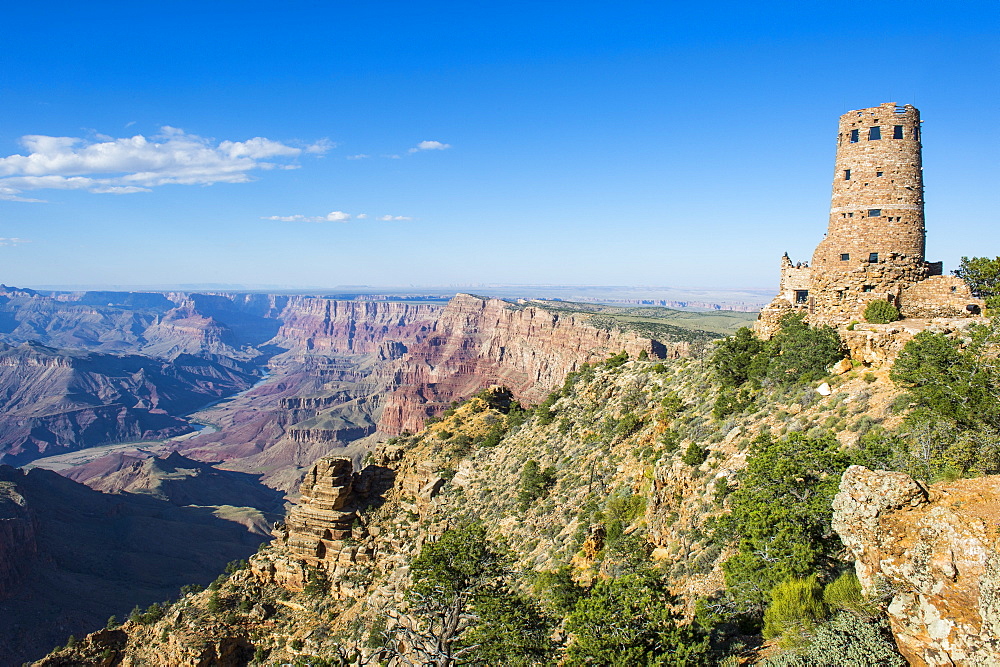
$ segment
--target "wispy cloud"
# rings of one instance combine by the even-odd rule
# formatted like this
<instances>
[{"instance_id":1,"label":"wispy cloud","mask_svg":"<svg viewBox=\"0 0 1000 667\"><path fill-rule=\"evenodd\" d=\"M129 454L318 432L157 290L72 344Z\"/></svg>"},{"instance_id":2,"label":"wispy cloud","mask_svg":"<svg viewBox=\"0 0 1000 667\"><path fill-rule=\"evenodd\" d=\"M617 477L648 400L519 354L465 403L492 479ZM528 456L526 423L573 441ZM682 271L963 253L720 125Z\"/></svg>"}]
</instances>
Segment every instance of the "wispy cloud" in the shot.
<instances>
[{"instance_id":1,"label":"wispy cloud","mask_svg":"<svg viewBox=\"0 0 1000 667\"><path fill-rule=\"evenodd\" d=\"M323 216L310 216L299 214L281 216L277 215L265 216L260 219L281 222L299 222L312 223L335 222L350 222L352 219L357 221L369 219L370 217L367 213L361 213L356 215L352 215L341 211L335 211ZM370 218L378 221L410 221L414 219L408 216L392 215L380 215Z\"/></svg>"},{"instance_id":2,"label":"wispy cloud","mask_svg":"<svg viewBox=\"0 0 1000 667\"><path fill-rule=\"evenodd\" d=\"M41 201L21 196L24 191L48 189L81 189L96 193L125 194L148 191L155 187L171 184L192 185L210 185L216 183L240 183L252 180L250 172L257 170L297 168L289 161L304 154L322 155L334 146L326 139L304 146L295 146L261 137L240 141L208 139L165 125L159 134L151 136L136 135L128 138L88 140L83 138L28 135L21 138L25 153L0 158L0 199L19 201Z\"/></svg>"},{"instance_id":3,"label":"wispy cloud","mask_svg":"<svg viewBox=\"0 0 1000 667\"><path fill-rule=\"evenodd\" d=\"M261 219L284 222L312 222L316 223L327 222L346 222L351 220L352 216L341 211L334 211L324 216L307 216L298 214L286 216L266 216Z\"/></svg>"},{"instance_id":4,"label":"wispy cloud","mask_svg":"<svg viewBox=\"0 0 1000 667\"><path fill-rule=\"evenodd\" d=\"M346 157L346 159L351 160L357 160L366 159L370 157L372 157L368 154L354 154L356 155L351 155Z\"/></svg>"},{"instance_id":5,"label":"wispy cloud","mask_svg":"<svg viewBox=\"0 0 1000 667\"><path fill-rule=\"evenodd\" d=\"M445 150L451 148L450 144L440 142L431 140L420 141L415 147L408 149L408 153L415 153L420 151L435 150Z\"/></svg>"},{"instance_id":6,"label":"wispy cloud","mask_svg":"<svg viewBox=\"0 0 1000 667\"><path fill-rule=\"evenodd\" d=\"M13 237L0 237L0 247L7 246L16 246L25 243L29 243L30 240Z\"/></svg>"}]
</instances>

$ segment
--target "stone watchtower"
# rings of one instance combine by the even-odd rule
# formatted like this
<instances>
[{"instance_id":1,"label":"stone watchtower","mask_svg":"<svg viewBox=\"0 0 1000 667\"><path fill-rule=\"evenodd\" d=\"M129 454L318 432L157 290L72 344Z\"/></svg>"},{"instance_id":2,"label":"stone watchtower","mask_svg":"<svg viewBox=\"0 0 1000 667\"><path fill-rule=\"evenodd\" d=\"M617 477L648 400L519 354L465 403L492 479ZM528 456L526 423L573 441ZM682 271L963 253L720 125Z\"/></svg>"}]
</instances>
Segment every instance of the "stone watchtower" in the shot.
<instances>
[{"instance_id":1,"label":"stone watchtower","mask_svg":"<svg viewBox=\"0 0 1000 667\"><path fill-rule=\"evenodd\" d=\"M866 306L873 300L885 300L898 307L905 317L964 316L971 313L966 307L979 304L962 281L950 276L942 276L942 264L925 262L925 232L921 148L921 121L917 108L889 103L875 107L852 111L840 116L828 232L814 252L811 265L793 265L787 254L782 258L780 294L762 313L755 329L766 336L774 332L781 317L789 312L805 311L810 323L838 325L861 320Z\"/></svg>"}]
</instances>

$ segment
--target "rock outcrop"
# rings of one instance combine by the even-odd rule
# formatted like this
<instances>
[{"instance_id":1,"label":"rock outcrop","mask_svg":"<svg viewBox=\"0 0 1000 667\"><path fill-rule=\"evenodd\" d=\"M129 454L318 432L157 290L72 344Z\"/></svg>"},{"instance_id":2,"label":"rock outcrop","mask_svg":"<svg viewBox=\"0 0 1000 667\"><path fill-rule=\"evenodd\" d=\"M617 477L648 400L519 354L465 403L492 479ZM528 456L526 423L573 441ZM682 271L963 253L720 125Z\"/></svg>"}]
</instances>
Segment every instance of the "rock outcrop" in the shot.
<instances>
[{"instance_id":1,"label":"rock outcrop","mask_svg":"<svg viewBox=\"0 0 1000 667\"><path fill-rule=\"evenodd\" d=\"M890 599L887 613L900 651L912 665L1000 665L1000 539L1000 475L925 486L901 472L872 471L860 466L852 466L844 473L834 507L833 525L856 563L856 571L866 593Z\"/></svg>"},{"instance_id":2,"label":"rock outcrop","mask_svg":"<svg viewBox=\"0 0 1000 667\"><path fill-rule=\"evenodd\" d=\"M926 318L922 319L908 319L886 324L855 323L851 328L843 327L838 331L851 358L864 364L877 366L891 364L910 340L920 332L927 331L944 334L950 337L965 337L969 327L984 322L973 318Z\"/></svg>"}]
</instances>

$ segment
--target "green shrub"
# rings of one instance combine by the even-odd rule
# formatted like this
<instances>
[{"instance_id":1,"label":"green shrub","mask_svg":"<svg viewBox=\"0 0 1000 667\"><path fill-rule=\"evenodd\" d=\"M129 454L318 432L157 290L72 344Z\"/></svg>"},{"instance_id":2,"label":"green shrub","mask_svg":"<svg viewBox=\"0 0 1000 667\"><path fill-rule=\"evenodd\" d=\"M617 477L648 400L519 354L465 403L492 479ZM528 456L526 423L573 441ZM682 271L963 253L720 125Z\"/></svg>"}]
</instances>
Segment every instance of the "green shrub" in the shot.
<instances>
[{"instance_id":1,"label":"green shrub","mask_svg":"<svg viewBox=\"0 0 1000 667\"><path fill-rule=\"evenodd\" d=\"M867 323L884 324L896 321L900 319L900 313L897 307L887 301L881 300L877 300L869 303L866 307L863 316Z\"/></svg>"},{"instance_id":2,"label":"green shrub","mask_svg":"<svg viewBox=\"0 0 1000 667\"><path fill-rule=\"evenodd\" d=\"M762 377L768 359L764 353L767 345L756 336L749 327L743 327L732 336L719 342L711 359L714 374L722 386L734 388L739 387L747 382Z\"/></svg>"},{"instance_id":3,"label":"green shrub","mask_svg":"<svg viewBox=\"0 0 1000 667\"><path fill-rule=\"evenodd\" d=\"M629 666L634 665L695 666L711 664L708 636L696 623L682 624L675 610L678 600L667 591L666 583L656 574L648 570L641 570L615 578L599 580L592 589L590 595L579 600L566 619L565 627L571 638L564 664L568 666L589 665Z\"/></svg>"},{"instance_id":4,"label":"green shrub","mask_svg":"<svg viewBox=\"0 0 1000 667\"><path fill-rule=\"evenodd\" d=\"M952 272L966 282L974 295L984 299L991 312L1000 304L1000 257L993 259L982 257L967 258L963 256L958 269Z\"/></svg>"},{"instance_id":5,"label":"green shrub","mask_svg":"<svg viewBox=\"0 0 1000 667\"><path fill-rule=\"evenodd\" d=\"M684 464L691 466L700 466L707 458L707 450L700 447L695 443L693 441L688 447L681 459Z\"/></svg>"},{"instance_id":6,"label":"green shrub","mask_svg":"<svg viewBox=\"0 0 1000 667\"><path fill-rule=\"evenodd\" d=\"M661 436L660 440L663 445L663 451L666 453L671 453L677 450L680 445L680 437L676 430L672 429L667 429Z\"/></svg>"},{"instance_id":7,"label":"green shrub","mask_svg":"<svg viewBox=\"0 0 1000 667\"><path fill-rule=\"evenodd\" d=\"M531 503L543 497L555 483L556 479L554 468L549 467L543 470L536 460L528 460L522 469L518 489L518 500L519 506L522 511L527 509Z\"/></svg>"},{"instance_id":8,"label":"green shrub","mask_svg":"<svg viewBox=\"0 0 1000 667\"><path fill-rule=\"evenodd\" d=\"M817 626L808 646L769 657L760 663L764 667L898 667L906 667L907 661L899 654L886 622L881 619L866 621L849 612L839 612L830 621Z\"/></svg>"},{"instance_id":9,"label":"green shrub","mask_svg":"<svg viewBox=\"0 0 1000 667\"><path fill-rule=\"evenodd\" d=\"M863 594L859 580L853 570L848 570L839 577L825 586L823 592L824 603L833 611L847 611L867 619L874 618L877 614L877 608L868 601Z\"/></svg>"},{"instance_id":10,"label":"green shrub","mask_svg":"<svg viewBox=\"0 0 1000 667\"><path fill-rule=\"evenodd\" d=\"M729 594L741 611L759 619L771 590L788 578L802 579L814 573L825 574L834 572L840 566L836 556L842 546L836 534L831 530L832 500L837 491L841 474L853 462L851 453L842 451L840 444L832 434L812 439L800 433L795 433L777 441L767 435L758 436L750 445L746 469L741 473L739 486L729 494L728 501L731 512L719 518L712 539L736 544L738 551L723 564Z\"/></svg>"},{"instance_id":11,"label":"green shrub","mask_svg":"<svg viewBox=\"0 0 1000 667\"><path fill-rule=\"evenodd\" d=\"M643 419L634 413L628 413L621 417L615 426L613 432L614 436L622 439L632 435L643 427Z\"/></svg>"},{"instance_id":12,"label":"green shrub","mask_svg":"<svg viewBox=\"0 0 1000 667\"><path fill-rule=\"evenodd\" d=\"M826 617L826 607L823 601L823 590L815 574L803 579L790 578L779 584L771 591L771 601L764 615L763 636L768 639L779 637L781 646L791 646L803 643L803 637L811 633L817 623Z\"/></svg>"}]
</instances>

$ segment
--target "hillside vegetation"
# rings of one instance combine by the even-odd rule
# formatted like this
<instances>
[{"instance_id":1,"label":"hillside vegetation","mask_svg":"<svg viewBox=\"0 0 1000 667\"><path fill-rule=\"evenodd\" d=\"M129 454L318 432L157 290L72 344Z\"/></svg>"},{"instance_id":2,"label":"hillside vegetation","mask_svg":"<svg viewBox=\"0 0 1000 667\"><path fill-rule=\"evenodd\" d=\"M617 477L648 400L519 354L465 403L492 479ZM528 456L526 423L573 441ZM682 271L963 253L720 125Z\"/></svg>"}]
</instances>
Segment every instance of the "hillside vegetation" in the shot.
<instances>
[{"instance_id":1,"label":"hillside vegetation","mask_svg":"<svg viewBox=\"0 0 1000 667\"><path fill-rule=\"evenodd\" d=\"M189 592L178 601L56 652L41 663L55 665L103 658L133 664L178 664L181 660L210 659L222 664L375 664L403 657L418 664L727 665L749 657L773 665L901 665L878 599L865 599L831 524L831 502L841 474L850 464L907 471L929 480L997 472L997 325L974 325L966 336L925 331L908 344L893 368L850 368L834 331L810 328L792 317L772 341L761 341L743 329L701 358L665 361L629 359L623 354L581 369L536 407L520 406L501 388L490 389L450 410L419 433L385 441L367 458L368 470L393 480L385 492L352 495L359 519L335 552L297 584L291 579L294 535L264 547L244 568L237 565L205 592Z\"/></svg>"}]
</instances>

